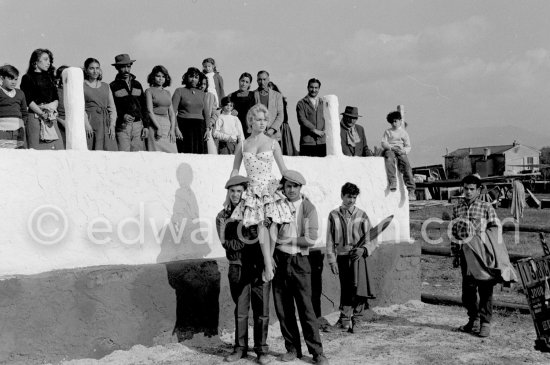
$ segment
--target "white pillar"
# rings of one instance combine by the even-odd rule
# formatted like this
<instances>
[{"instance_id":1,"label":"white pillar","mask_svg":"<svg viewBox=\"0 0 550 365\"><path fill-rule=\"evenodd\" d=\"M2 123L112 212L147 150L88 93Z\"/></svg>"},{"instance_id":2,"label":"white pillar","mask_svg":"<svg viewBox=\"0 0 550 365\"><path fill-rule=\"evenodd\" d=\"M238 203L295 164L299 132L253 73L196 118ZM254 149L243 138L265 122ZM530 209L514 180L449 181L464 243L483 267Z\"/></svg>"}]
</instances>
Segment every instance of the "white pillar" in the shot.
<instances>
[{"instance_id":1,"label":"white pillar","mask_svg":"<svg viewBox=\"0 0 550 365\"><path fill-rule=\"evenodd\" d=\"M85 116L83 86L83 73L82 69L75 67L69 67L62 72L63 89L64 97L64 104L66 115L65 119L66 123L66 149L79 150L88 150L86 138L84 116Z\"/></svg>"},{"instance_id":2,"label":"white pillar","mask_svg":"<svg viewBox=\"0 0 550 365\"><path fill-rule=\"evenodd\" d=\"M340 126L339 107L337 95L327 95L322 97L324 105L325 129L327 153L327 156L343 156L340 134Z\"/></svg>"}]
</instances>

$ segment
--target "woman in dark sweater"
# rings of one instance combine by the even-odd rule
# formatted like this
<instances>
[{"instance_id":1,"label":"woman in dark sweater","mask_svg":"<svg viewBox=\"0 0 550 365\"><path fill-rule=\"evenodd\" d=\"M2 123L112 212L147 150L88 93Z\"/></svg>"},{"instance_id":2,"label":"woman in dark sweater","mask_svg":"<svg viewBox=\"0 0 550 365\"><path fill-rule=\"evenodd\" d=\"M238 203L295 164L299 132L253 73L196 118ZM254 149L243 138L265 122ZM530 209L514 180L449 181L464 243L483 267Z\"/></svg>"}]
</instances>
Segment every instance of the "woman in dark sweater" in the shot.
<instances>
[{"instance_id":1,"label":"woman in dark sweater","mask_svg":"<svg viewBox=\"0 0 550 365\"><path fill-rule=\"evenodd\" d=\"M173 108L177 115L177 135L181 134L182 138L177 140L178 153L191 153L202 154L206 153L205 132L206 134L206 121L210 116L210 112L205 99L205 92L199 89L200 71L196 68L190 67L183 76L183 82L184 87L177 88L174 92L172 99Z\"/></svg>"},{"instance_id":2,"label":"woman in dark sweater","mask_svg":"<svg viewBox=\"0 0 550 365\"><path fill-rule=\"evenodd\" d=\"M299 154L295 146L294 141L290 127L288 122L287 101L286 97L283 96L283 101L284 117L283 122L281 126L281 141L280 141L282 153L283 155L294 156L298 156ZM270 81L267 87L282 94L276 84Z\"/></svg>"},{"instance_id":3,"label":"woman in dark sweater","mask_svg":"<svg viewBox=\"0 0 550 365\"><path fill-rule=\"evenodd\" d=\"M240 76L239 81L239 90L236 91L228 95L233 103L235 109L238 113L238 117L242 125L245 138L248 138L250 135L246 119L247 114L249 110L255 103L254 93L250 91L250 86L252 82L252 75L246 72Z\"/></svg>"},{"instance_id":4,"label":"woman in dark sweater","mask_svg":"<svg viewBox=\"0 0 550 365\"><path fill-rule=\"evenodd\" d=\"M54 75L55 69L53 65L53 55L48 49L36 49L31 55L27 72L22 78L21 85L21 89L25 94L29 110L27 126L27 133L28 147L42 150L46 149L51 150L64 149L64 146L56 120L58 104L58 95L54 80Z\"/></svg>"}]
</instances>

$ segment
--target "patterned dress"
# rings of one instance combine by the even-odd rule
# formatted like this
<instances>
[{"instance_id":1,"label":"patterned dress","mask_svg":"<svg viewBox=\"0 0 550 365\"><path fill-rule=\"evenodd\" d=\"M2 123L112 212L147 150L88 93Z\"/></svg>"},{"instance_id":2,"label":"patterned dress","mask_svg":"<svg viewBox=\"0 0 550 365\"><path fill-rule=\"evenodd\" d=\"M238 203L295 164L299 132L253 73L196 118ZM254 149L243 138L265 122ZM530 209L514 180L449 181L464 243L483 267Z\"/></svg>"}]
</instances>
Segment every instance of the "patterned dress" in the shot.
<instances>
[{"instance_id":1,"label":"patterned dress","mask_svg":"<svg viewBox=\"0 0 550 365\"><path fill-rule=\"evenodd\" d=\"M288 203L279 187L279 180L272 175L272 165L274 160L274 156L273 152L275 140L274 139L271 150L255 153L243 151L243 158L245 169L250 180L248 187L243 194L242 199L233 212L231 218L238 220L242 220L245 227L260 224L268 217L276 224L291 222L293 219L294 209L292 205Z\"/></svg>"}]
</instances>

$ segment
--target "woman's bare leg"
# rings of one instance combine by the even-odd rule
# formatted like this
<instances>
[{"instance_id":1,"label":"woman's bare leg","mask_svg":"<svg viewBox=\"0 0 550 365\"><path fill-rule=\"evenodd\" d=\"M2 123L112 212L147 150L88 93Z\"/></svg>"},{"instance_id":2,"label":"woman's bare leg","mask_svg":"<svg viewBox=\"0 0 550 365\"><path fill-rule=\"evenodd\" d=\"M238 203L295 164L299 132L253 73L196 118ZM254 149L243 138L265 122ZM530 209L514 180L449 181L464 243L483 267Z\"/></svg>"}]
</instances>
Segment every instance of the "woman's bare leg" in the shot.
<instances>
[{"instance_id":1,"label":"woman's bare leg","mask_svg":"<svg viewBox=\"0 0 550 365\"><path fill-rule=\"evenodd\" d=\"M271 242L270 232L266 226L262 224L258 224L258 234L259 242L263 256L264 260L264 270L263 277L264 281L271 281L274 276L274 272L272 256L272 245L274 249L274 243Z\"/></svg>"}]
</instances>

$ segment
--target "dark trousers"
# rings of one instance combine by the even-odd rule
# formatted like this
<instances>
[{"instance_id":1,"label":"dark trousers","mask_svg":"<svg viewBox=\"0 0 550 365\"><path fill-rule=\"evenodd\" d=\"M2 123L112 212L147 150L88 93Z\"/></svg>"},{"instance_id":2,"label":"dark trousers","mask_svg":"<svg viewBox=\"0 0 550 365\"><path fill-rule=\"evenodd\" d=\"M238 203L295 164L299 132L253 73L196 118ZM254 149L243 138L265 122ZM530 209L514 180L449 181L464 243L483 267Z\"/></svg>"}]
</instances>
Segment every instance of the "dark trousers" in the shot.
<instances>
[{"instance_id":1,"label":"dark trousers","mask_svg":"<svg viewBox=\"0 0 550 365\"><path fill-rule=\"evenodd\" d=\"M317 318L322 318L321 306L322 284L322 275L324 263L324 253L319 250L310 250L309 257L309 261L311 268L311 282L312 294L311 299L314 311Z\"/></svg>"},{"instance_id":2,"label":"dark trousers","mask_svg":"<svg viewBox=\"0 0 550 365\"><path fill-rule=\"evenodd\" d=\"M218 154L229 155L234 155L237 144L236 142L218 141Z\"/></svg>"},{"instance_id":3,"label":"dark trousers","mask_svg":"<svg viewBox=\"0 0 550 365\"><path fill-rule=\"evenodd\" d=\"M357 323L363 319L364 309L369 307L366 298L355 295L356 290L353 284L353 276L352 261L348 255L339 255L337 258L337 263L339 272L340 288L341 289L340 296L340 322L347 326L350 322Z\"/></svg>"},{"instance_id":4,"label":"dark trousers","mask_svg":"<svg viewBox=\"0 0 550 365\"><path fill-rule=\"evenodd\" d=\"M177 117L178 128L182 134L183 138L176 141L177 147L179 153L184 153L205 154L207 151L206 143L204 140L204 136L206 132L206 127L203 119L198 119Z\"/></svg>"},{"instance_id":5,"label":"dark trousers","mask_svg":"<svg viewBox=\"0 0 550 365\"><path fill-rule=\"evenodd\" d=\"M481 323L490 323L492 318L493 304L493 290L495 283L493 280L477 280L472 276L467 274L467 263L462 250L461 252L462 289L462 302L467 311L468 316L470 320L475 320L479 318Z\"/></svg>"},{"instance_id":6,"label":"dark trousers","mask_svg":"<svg viewBox=\"0 0 550 365\"><path fill-rule=\"evenodd\" d=\"M299 331L295 313L295 301L297 307L305 343L310 353L315 356L323 354L323 350L320 337L318 324L311 300L311 269L308 257L299 254L291 255L276 250L274 256L277 267L273 281L273 294L276 313L279 320L282 334L285 341L285 347L288 352L294 352L301 357L301 344Z\"/></svg>"},{"instance_id":7,"label":"dark trousers","mask_svg":"<svg viewBox=\"0 0 550 365\"><path fill-rule=\"evenodd\" d=\"M390 185L395 185L397 180L396 177L396 171L395 166L397 161L397 169L403 174L403 178L407 189L415 189L416 185L415 184L411 166L410 165L408 158L406 154L397 155L391 150L385 150L384 153L386 171L388 176L388 181Z\"/></svg>"},{"instance_id":8,"label":"dark trousers","mask_svg":"<svg viewBox=\"0 0 550 365\"><path fill-rule=\"evenodd\" d=\"M319 144L317 145L300 145L300 155L302 156L319 157L326 157L326 144Z\"/></svg>"},{"instance_id":9,"label":"dark trousers","mask_svg":"<svg viewBox=\"0 0 550 365\"><path fill-rule=\"evenodd\" d=\"M254 326L254 350L257 355L266 354L268 350L267 339L269 320L269 295L271 287L271 282L264 283L262 279L262 272L264 267L262 255L258 245L245 245L241 259L242 265L230 265L228 275L231 295L235 305L235 343L234 350L248 351L248 322L250 305L252 307Z\"/></svg>"}]
</instances>

